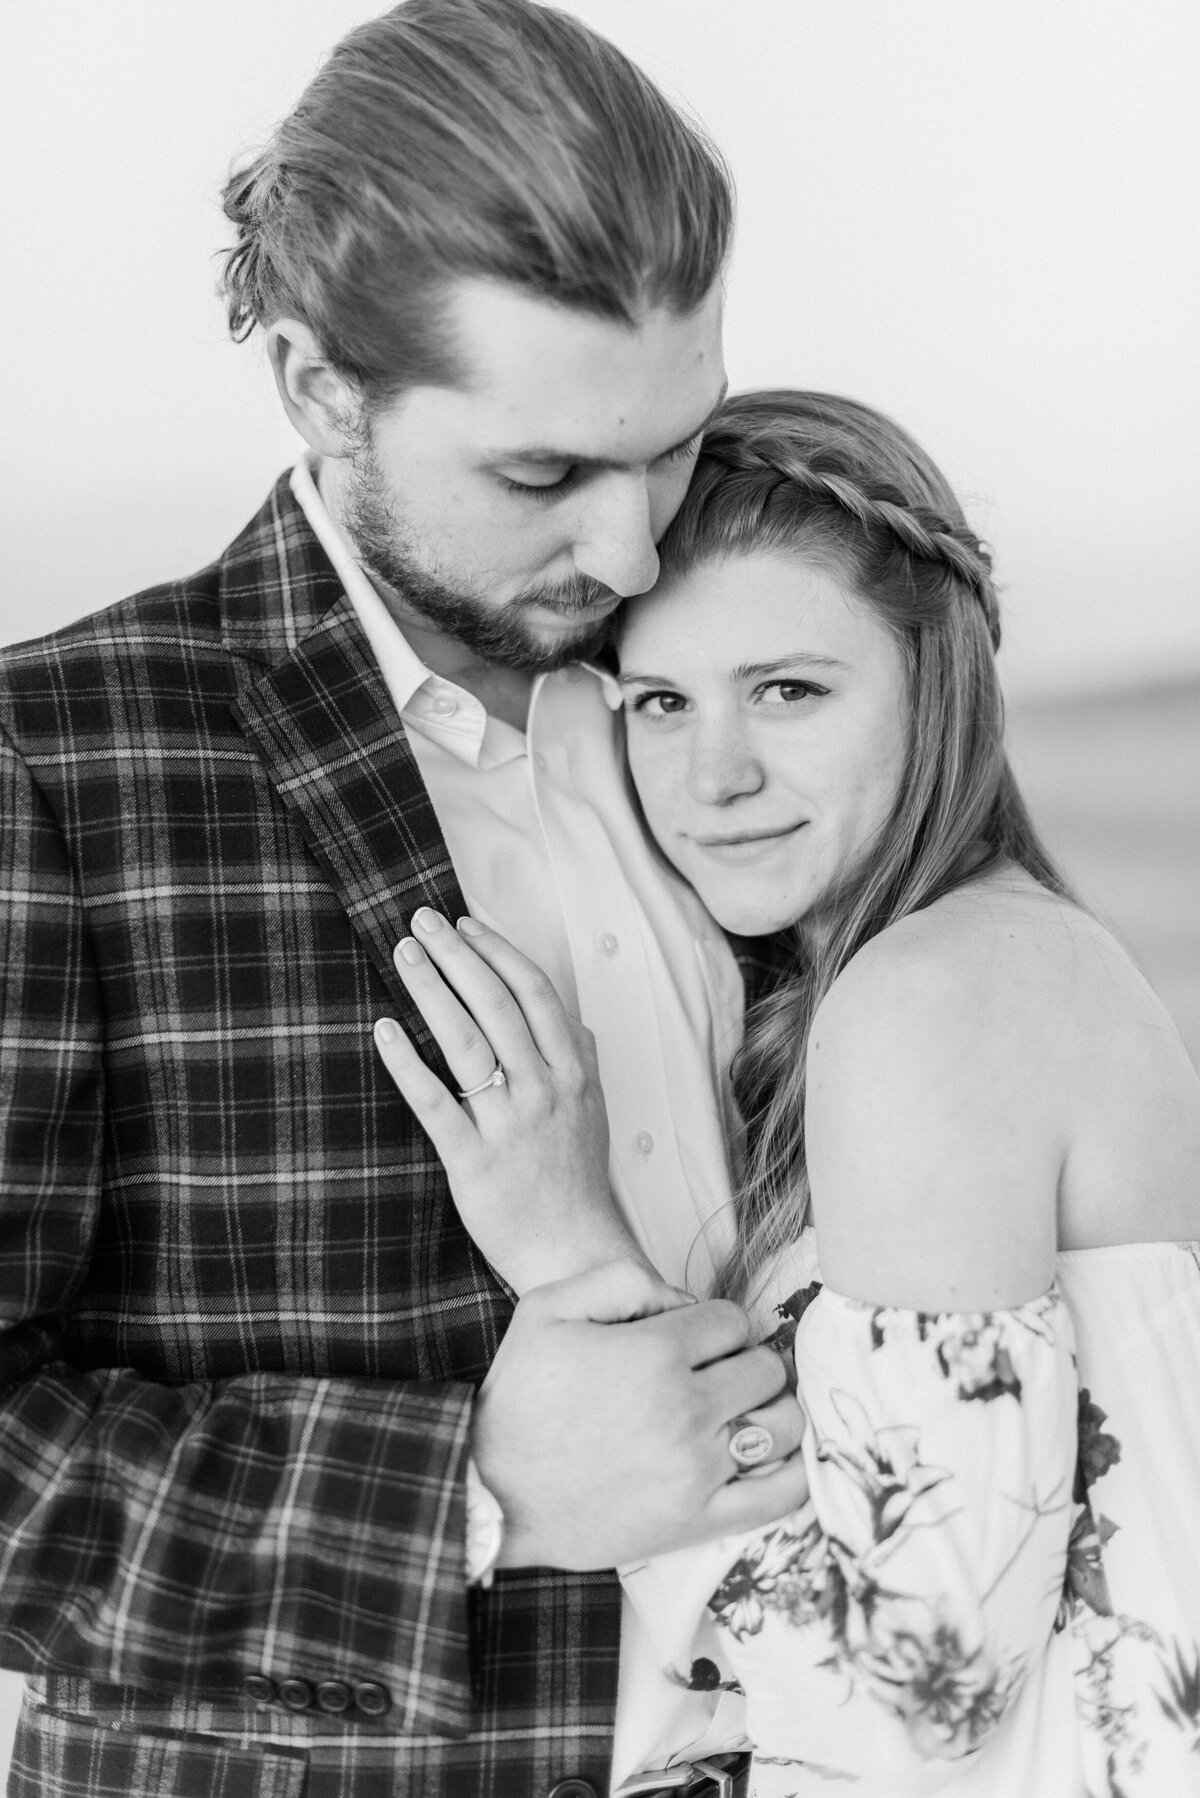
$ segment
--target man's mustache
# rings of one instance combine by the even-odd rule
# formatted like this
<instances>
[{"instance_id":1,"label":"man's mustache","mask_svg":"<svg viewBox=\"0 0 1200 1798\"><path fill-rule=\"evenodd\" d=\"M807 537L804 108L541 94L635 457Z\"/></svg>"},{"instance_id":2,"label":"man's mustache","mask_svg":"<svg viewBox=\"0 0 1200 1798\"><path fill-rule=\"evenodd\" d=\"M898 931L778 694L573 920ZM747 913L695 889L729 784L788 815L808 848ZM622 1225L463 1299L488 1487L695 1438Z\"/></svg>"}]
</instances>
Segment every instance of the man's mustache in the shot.
<instances>
[{"instance_id":1,"label":"man's mustache","mask_svg":"<svg viewBox=\"0 0 1200 1798\"><path fill-rule=\"evenodd\" d=\"M522 593L518 602L521 608L540 608L567 617L599 605L619 603L621 597L603 583L590 576L577 575L566 581L529 588Z\"/></svg>"}]
</instances>

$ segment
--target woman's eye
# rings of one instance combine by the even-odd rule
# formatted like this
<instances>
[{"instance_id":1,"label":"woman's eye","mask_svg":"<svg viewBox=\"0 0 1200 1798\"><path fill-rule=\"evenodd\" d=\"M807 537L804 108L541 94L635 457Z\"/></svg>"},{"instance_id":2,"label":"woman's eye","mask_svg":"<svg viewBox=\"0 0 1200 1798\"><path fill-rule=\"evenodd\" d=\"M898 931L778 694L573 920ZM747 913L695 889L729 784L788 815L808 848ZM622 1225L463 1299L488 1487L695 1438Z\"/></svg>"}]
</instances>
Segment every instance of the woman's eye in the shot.
<instances>
[{"instance_id":1,"label":"woman's eye","mask_svg":"<svg viewBox=\"0 0 1200 1798\"><path fill-rule=\"evenodd\" d=\"M627 708L630 712L649 719L663 718L677 715L686 710L688 702L683 696L670 690L654 690L641 692L627 701Z\"/></svg>"},{"instance_id":2,"label":"woman's eye","mask_svg":"<svg viewBox=\"0 0 1200 1798\"><path fill-rule=\"evenodd\" d=\"M828 689L810 681L786 680L778 680L766 683L758 689L758 695L767 705L793 705L810 698L822 696L828 693Z\"/></svg>"}]
</instances>

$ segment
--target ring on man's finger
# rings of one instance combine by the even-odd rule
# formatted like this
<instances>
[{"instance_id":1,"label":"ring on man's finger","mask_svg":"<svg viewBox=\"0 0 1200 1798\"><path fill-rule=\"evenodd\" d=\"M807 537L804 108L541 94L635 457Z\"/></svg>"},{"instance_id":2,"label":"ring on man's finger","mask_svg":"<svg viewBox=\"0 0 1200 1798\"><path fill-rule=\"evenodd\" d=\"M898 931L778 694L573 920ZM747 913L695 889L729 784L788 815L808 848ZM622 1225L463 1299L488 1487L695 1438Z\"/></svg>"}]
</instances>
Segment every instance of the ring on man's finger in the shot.
<instances>
[{"instance_id":1,"label":"ring on man's finger","mask_svg":"<svg viewBox=\"0 0 1200 1798\"><path fill-rule=\"evenodd\" d=\"M504 1068L497 1058L495 1066L490 1075L483 1081L469 1089L458 1091L457 1096L460 1100L470 1099L490 1088L505 1086L507 1078Z\"/></svg>"},{"instance_id":2,"label":"ring on man's finger","mask_svg":"<svg viewBox=\"0 0 1200 1798\"><path fill-rule=\"evenodd\" d=\"M728 1444L730 1454L739 1469L748 1469L760 1465L770 1457L774 1450L774 1439L772 1433L764 1426L756 1424L744 1424L733 1433Z\"/></svg>"}]
</instances>

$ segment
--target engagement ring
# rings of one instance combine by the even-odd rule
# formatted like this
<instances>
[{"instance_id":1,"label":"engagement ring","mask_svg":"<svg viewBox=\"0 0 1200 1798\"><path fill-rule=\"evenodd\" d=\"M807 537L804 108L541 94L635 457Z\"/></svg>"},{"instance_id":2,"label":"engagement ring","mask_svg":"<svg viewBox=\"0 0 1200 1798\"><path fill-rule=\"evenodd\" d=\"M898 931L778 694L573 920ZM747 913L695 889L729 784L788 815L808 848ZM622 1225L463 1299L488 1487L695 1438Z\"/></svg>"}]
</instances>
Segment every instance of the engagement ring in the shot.
<instances>
[{"instance_id":1,"label":"engagement ring","mask_svg":"<svg viewBox=\"0 0 1200 1798\"><path fill-rule=\"evenodd\" d=\"M469 1099L490 1088L506 1085L506 1073L498 1059L493 1071L484 1081L469 1089L457 1092L457 1097L461 1100Z\"/></svg>"}]
</instances>

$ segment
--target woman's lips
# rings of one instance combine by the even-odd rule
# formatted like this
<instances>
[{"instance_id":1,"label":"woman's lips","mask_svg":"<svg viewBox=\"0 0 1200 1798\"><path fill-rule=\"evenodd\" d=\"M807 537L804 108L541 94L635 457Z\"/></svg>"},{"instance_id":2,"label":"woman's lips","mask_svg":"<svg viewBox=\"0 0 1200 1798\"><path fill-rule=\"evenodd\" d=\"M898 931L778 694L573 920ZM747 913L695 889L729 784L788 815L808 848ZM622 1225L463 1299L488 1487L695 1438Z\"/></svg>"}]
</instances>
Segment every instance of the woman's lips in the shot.
<instances>
[{"instance_id":1,"label":"woman's lips","mask_svg":"<svg viewBox=\"0 0 1200 1798\"><path fill-rule=\"evenodd\" d=\"M773 829L737 832L719 836L707 836L693 835L691 839L694 845L708 854L731 859L745 859L766 850L792 836L805 827L807 820Z\"/></svg>"}]
</instances>

